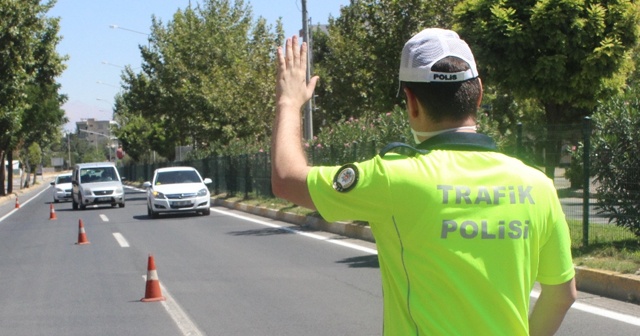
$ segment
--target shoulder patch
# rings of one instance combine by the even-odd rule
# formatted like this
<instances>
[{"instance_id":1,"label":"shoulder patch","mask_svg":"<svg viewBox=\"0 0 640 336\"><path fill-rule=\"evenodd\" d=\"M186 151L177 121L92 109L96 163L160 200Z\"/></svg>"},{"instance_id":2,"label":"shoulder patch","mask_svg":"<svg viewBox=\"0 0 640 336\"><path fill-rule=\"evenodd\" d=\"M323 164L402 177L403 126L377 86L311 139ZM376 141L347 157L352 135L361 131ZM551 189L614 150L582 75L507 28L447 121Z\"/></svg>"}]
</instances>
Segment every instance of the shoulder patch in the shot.
<instances>
[{"instance_id":1,"label":"shoulder patch","mask_svg":"<svg viewBox=\"0 0 640 336\"><path fill-rule=\"evenodd\" d=\"M335 176L333 180L333 187L336 191L341 192L346 192L354 188L358 182L359 176L359 172L357 167L353 164L346 164L339 169Z\"/></svg>"}]
</instances>

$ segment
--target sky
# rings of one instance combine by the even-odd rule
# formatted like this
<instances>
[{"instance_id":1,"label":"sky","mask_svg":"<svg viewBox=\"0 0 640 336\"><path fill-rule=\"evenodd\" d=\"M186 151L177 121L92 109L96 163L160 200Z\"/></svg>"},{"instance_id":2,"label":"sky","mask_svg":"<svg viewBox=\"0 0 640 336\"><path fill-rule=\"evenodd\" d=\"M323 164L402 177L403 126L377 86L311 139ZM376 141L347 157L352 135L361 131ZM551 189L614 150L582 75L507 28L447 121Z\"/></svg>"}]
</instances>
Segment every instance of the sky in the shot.
<instances>
[{"instance_id":1,"label":"sky","mask_svg":"<svg viewBox=\"0 0 640 336\"><path fill-rule=\"evenodd\" d=\"M151 17L155 16L166 24L178 9L185 9L189 4L189 0L57 0L56 5L49 11L48 16L60 18L60 33L62 39L57 48L58 53L70 57L66 64L67 68L58 80L61 85L60 93L68 95L68 99L63 108L70 122L64 126L65 131L75 132L76 128L75 123L83 119L111 120L115 95L120 91L121 80L120 76L124 66L129 65L135 70L139 69L141 62L140 52L138 46L147 44L147 35L150 31ZM261 16L274 26L278 18L282 18L286 37L296 34L302 27L302 0L245 0L245 4L250 5L255 19ZM340 7L348 5L351 0L307 0L307 13L313 25L327 23L329 16L337 17L340 13ZM193 6L204 0L190 0Z\"/></svg>"}]
</instances>

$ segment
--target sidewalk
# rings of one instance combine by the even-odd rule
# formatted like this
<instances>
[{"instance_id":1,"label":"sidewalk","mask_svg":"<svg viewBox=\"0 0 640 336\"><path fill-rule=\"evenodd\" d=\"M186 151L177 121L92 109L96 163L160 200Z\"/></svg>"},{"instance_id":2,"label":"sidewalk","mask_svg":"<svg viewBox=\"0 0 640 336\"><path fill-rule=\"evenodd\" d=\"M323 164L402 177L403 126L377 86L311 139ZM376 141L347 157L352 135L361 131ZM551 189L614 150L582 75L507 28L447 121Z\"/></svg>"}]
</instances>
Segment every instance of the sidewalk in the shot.
<instances>
[{"instance_id":1,"label":"sidewalk","mask_svg":"<svg viewBox=\"0 0 640 336\"><path fill-rule=\"evenodd\" d=\"M29 188L25 188L21 189L20 186L21 181L19 177L14 176L13 183L13 188L12 193L0 197L0 204L16 199L16 196L20 201L20 195L39 187L45 184L49 184L59 173L50 173L46 172L41 175L36 176L36 184L31 184ZM30 182L34 182L32 180L33 176L29 175ZM5 181L6 184L6 178ZM24 183L24 181L21 182Z\"/></svg>"}]
</instances>

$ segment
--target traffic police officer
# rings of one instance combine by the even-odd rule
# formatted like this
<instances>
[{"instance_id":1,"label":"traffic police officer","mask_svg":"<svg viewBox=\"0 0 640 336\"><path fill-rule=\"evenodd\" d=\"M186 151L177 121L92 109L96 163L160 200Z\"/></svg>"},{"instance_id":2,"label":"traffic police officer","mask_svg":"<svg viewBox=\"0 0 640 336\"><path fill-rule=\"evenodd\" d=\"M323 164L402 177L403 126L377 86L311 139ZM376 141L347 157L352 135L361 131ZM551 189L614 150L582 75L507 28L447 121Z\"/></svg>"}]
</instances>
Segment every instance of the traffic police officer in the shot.
<instances>
[{"instance_id":1,"label":"traffic police officer","mask_svg":"<svg viewBox=\"0 0 640 336\"><path fill-rule=\"evenodd\" d=\"M307 48L304 42L300 48L296 37L287 40L286 51L278 48L278 72L276 90L276 113L272 143L272 186L275 194L302 206L317 210L328 221L352 219L368 221L377 244L384 296L384 335L542 335L555 333L576 296L568 228L552 181L539 171L497 151L493 139L475 132L476 112L482 97L482 87L472 52L466 43L453 31L430 27L412 37L403 47L399 79L406 97L408 120L417 145L391 144L373 159L337 167L309 167L301 144L301 107L311 96L319 77L305 81ZM530 293L536 280L543 290L533 310L529 315ZM395 154L397 147L410 148L411 154Z\"/></svg>"}]
</instances>

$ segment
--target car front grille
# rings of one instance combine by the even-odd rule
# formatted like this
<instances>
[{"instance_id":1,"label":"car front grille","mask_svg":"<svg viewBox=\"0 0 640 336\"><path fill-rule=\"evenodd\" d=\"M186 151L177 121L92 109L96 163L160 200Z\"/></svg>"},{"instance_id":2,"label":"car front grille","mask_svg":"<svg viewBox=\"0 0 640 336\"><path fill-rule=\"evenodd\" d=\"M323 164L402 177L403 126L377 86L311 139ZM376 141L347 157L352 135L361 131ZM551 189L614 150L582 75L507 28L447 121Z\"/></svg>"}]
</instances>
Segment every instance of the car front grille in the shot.
<instances>
[{"instance_id":1,"label":"car front grille","mask_svg":"<svg viewBox=\"0 0 640 336\"><path fill-rule=\"evenodd\" d=\"M109 195L113 194L114 191L112 190L101 190L97 191L93 191L94 195L99 196Z\"/></svg>"},{"instance_id":2,"label":"car front grille","mask_svg":"<svg viewBox=\"0 0 640 336\"><path fill-rule=\"evenodd\" d=\"M196 197L197 194L195 193L185 193L181 194L168 194L164 196L169 199L183 199Z\"/></svg>"}]
</instances>

